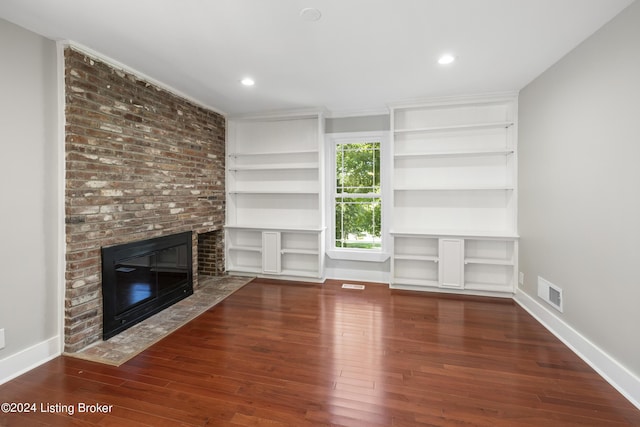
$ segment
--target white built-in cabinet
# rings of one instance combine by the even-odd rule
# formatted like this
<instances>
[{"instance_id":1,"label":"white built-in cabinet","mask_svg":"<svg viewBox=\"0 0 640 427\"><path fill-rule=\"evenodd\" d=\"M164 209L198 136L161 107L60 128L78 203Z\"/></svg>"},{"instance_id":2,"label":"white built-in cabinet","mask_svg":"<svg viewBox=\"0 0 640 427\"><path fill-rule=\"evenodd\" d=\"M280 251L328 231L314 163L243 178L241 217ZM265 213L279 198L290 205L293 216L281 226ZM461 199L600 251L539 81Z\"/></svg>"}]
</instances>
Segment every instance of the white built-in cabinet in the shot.
<instances>
[{"instance_id":1,"label":"white built-in cabinet","mask_svg":"<svg viewBox=\"0 0 640 427\"><path fill-rule=\"evenodd\" d=\"M394 156L392 179L393 196L392 225L393 246L391 287L398 288L506 296L514 293L517 273L517 130L517 99L514 95L443 100L416 104L393 106L391 111L392 143Z\"/></svg>"},{"instance_id":2,"label":"white built-in cabinet","mask_svg":"<svg viewBox=\"0 0 640 427\"><path fill-rule=\"evenodd\" d=\"M439 238L439 245L439 268L438 272L439 276L439 285L445 288L464 289L464 267L463 263L464 257L464 240L457 238Z\"/></svg>"},{"instance_id":3,"label":"white built-in cabinet","mask_svg":"<svg viewBox=\"0 0 640 427\"><path fill-rule=\"evenodd\" d=\"M232 274L301 279L315 281L323 279L324 245L324 156L323 151L324 123L323 114L314 112L291 115L258 116L229 119L227 127L227 183L226 270Z\"/></svg>"}]
</instances>

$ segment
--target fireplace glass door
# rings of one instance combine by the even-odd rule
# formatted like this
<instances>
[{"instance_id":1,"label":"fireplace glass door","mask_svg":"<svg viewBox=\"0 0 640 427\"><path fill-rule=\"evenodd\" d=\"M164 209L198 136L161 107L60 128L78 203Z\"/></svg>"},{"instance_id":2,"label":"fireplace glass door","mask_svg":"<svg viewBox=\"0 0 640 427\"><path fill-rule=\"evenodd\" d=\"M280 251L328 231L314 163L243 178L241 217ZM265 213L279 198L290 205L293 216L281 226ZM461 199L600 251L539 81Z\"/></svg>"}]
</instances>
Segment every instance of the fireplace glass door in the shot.
<instances>
[{"instance_id":1,"label":"fireplace glass door","mask_svg":"<svg viewBox=\"0 0 640 427\"><path fill-rule=\"evenodd\" d=\"M116 274L116 314L119 315L136 306L157 296L156 281L156 256L154 254L137 257L122 261L115 266Z\"/></svg>"},{"instance_id":2,"label":"fireplace glass door","mask_svg":"<svg viewBox=\"0 0 640 427\"><path fill-rule=\"evenodd\" d=\"M116 246L103 248L103 302L104 326L103 337L107 339L130 326L193 293L192 274L191 232L179 234Z\"/></svg>"},{"instance_id":3,"label":"fireplace glass door","mask_svg":"<svg viewBox=\"0 0 640 427\"><path fill-rule=\"evenodd\" d=\"M158 252L120 261L115 267L116 275L116 314L119 315L148 301L171 292L176 286L188 280L187 250L185 246L164 249Z\"/></svg>"}]
</instances>

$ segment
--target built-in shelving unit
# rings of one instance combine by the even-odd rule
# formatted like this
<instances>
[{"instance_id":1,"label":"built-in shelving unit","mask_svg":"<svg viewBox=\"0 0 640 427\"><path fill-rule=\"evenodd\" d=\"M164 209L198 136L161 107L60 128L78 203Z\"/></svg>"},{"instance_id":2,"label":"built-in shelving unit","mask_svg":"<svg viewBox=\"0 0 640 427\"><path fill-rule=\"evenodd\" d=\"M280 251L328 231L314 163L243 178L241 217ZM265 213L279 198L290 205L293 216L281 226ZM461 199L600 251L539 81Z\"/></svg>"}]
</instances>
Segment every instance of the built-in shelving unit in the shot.
<instances>
[{"instance_id":1,"label":"built-in shelving unit","mask_svg":"<svg viewBox=\"0 0 640 427\"><path fill-rule=\"evenodd\" d=\"M323 167L323 114L318 112L233 118L228 121L227 148L227 215L226 236L227 271L232 274L301 279L319 281L323 276L324 244Z\"/></svg>"},{"instance_id":2,"label":"built-in shelving unit","mask_svg":"<svg viewBox=\"0 0 640 427\"><path fill-rule=\"evenodd\" d=\"M393 106L391 112L392 141L394 160L392 179L393 197L393 228L392 287L401 288L506 296L514 293L517 268L517 143L517 97L509 95L445 100Z\"/></svg>"}]
</instances>

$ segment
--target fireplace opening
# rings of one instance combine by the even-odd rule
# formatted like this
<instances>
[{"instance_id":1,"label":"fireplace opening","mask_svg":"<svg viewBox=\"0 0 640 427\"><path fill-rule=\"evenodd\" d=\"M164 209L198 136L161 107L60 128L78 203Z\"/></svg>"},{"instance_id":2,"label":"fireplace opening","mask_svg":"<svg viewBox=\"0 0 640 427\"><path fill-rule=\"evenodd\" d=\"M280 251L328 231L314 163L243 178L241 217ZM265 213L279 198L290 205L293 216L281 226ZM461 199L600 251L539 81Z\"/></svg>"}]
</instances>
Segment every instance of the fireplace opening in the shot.
<instances>
[{"instance_id":1,"label":"fireplace opening","mask_svg":"<svg viewBox=\"0 0 640 427\"><path fill-rule=\"evenodd\" d=\"M192 232L178 234L102 248L103 337L104 341L169 306L193 294L192 263Z\"/></svg>"}]
</instances>

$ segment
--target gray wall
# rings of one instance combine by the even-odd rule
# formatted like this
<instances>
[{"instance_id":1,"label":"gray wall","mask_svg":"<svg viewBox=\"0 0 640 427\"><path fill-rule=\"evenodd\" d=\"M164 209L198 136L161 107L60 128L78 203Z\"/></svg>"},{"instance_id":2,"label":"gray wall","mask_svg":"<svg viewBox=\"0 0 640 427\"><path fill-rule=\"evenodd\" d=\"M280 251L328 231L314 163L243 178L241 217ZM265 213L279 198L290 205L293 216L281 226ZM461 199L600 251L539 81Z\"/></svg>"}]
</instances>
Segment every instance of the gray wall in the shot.
<instances>
[{"instance_id":1,"label":"gray wall","mask_svg":"<svg viewBox=\"0 0 640 427\"><path fill-rule=\"evenodd\" d=\"M390 116L388 115L361 116L338 118L328 118L325 122L325 132L328 133L356 132L381 131L386 131L390 130Z\"/></svg>"},{"instance_id":2,"label":"gray wall","mask_svg":"<svg viewBox=\"0 0 640 427\"><path fill-rule=\"evenodd\" d=\"M27 348L54 337L59 333L60 313L58 294L58 255L57 228L60 220L57 209L61 197L58 192L57 151L57 113L56 43L0 19L0 56L2 60L0 84L0 193L1 197L0 228L0 327L5 329L6 347L0 351L0 361Z\"/></svg>"},{"instance_id":3,"label":"gray wall","mask_svg":"<svg viewBox=\"0 0 640 427\"><path fill-rule=\"evenodd\" d=\"M564 289L564 313L559 317L634 373L640 376L640 46L640 2L636 2L521 91L519 99L519 198L520 268L525 274L525 291L535 297L538 275Z\"/></svg>"}]
</instances>

